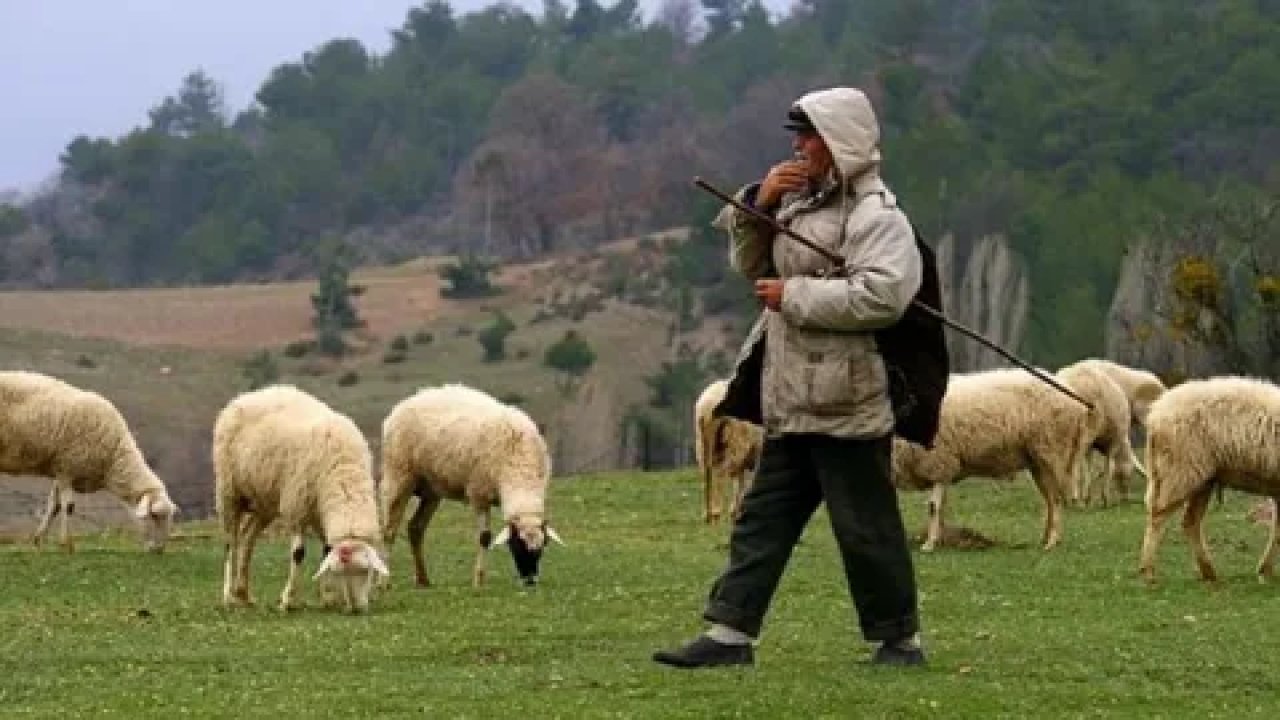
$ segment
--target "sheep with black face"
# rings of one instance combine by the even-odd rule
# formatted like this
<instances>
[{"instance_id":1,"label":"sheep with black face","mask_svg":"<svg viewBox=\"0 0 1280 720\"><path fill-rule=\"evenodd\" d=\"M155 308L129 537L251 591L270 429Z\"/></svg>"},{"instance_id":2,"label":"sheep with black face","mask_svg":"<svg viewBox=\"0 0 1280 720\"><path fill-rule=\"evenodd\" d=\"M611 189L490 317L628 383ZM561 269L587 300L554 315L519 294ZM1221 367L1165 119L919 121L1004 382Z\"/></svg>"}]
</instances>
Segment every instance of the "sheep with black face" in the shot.
<instances>
[{"instance_id":1,"label":"sheep with black face","mask_svg":"<svg viewBox=\"0 0 1280 720\"><path fill-rule=\"evenodd\" d=\"M547 523L545 503L552 465L546 444L535 423L521 409L500 402L484 392L457 383L423 389L396 404L382 424L382 460L383 540L390 548L411 497L416 496L419 502L408 522L407 534L414 561L416 582L420 587L429 585L423 551L423 539L430 520L444 498L468 503L475 514L478 549L473 571L473 586L482 586L486 573L485 553L492 547L505 544L511 552L519 578L528 586L537 583L542 552L548 540L560 542L559 536ZM501 508L503 525L495 538L490 531L490 511L495 505Z\"/></svg>"}]
</instances>

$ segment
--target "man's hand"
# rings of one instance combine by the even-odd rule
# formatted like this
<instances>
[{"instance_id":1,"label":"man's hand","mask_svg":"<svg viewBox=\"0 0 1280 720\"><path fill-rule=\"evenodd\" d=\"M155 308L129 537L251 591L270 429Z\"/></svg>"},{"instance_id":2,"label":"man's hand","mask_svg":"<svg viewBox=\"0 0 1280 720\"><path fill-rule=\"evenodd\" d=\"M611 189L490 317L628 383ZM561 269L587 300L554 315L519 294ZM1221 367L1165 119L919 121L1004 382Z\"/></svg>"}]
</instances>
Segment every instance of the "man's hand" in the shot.
<instances>
[{"instance_id":1,"label":"man's hand","mask_svg":"<svg viewBox=\"0 0 1280 720\"><path fill-rule=\"evenodd\" d=\"M807 189L808 183L807 166L802 162L791 160L779 163L773 166L762 182L757 192L756 204L759 209L771 208L777 205L784 193L791 192L798 192Z\"/></svg>"},{"instance_id":2,"label":"man's hand","mask_svg":"<svg viewBox=\"0 0 1280 720\"><path fill-rule=\"evenodd\" d=\"M784 281L776 278L769 279L759 279L755 281L755 294L764 304L767 309L780 312L783 295Z\"/></svg>"}]
</instances>

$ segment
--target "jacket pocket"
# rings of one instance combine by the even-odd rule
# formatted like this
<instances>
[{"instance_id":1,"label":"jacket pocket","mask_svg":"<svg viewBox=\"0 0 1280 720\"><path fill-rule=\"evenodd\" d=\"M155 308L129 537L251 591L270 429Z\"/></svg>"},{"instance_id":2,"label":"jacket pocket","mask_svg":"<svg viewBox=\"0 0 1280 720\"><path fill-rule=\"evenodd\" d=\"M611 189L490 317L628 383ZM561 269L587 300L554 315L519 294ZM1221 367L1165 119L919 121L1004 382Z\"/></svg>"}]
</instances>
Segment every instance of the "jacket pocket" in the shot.
<instances>
[{"instance_id":1,"label":"jacket pocket","mask_svg":"<svg viewBox=\"0 0 1280 720\"><path fill-rule=\"evenodd\" d=\"M837 346L822 350L802 349L801 365L803 377L805 404L810 412L818 416L838 416L855 414L865 409L868 404L876 401L884 393L885 381L883 364L874 348L861 337L844 336Z\"/></svg>"}]
</instances>

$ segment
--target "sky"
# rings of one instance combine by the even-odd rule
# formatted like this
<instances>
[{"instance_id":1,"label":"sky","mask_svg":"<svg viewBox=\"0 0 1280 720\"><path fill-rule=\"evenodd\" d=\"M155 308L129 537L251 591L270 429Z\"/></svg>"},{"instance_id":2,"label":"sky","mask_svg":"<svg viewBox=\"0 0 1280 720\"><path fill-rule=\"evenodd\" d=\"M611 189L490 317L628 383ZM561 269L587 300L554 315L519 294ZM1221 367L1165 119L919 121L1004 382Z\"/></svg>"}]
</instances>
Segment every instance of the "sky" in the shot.
<instances>
[{"instance_id":1,"label":"sky","mask_svg":"<svg viewBox=\"0 0 1280 720\"><path fill-rule=\"evenodd\" d=\"M0 194L13 188L29 192L56 173L59 154L76 135L116 138L147 122L147 111L177 90L183 76L200 67L222 84L232 113L243 110L272 69L335 37L355 37L374 53L386 52L390 30L400 26L409 8L422 4L420 0L219 0L212 2L177 0L0 0ZM456 16L495 4L494 0L450 0ZM542 13L542 0L510 0L534 14ZM790 5L789 0L766 0L768 8L778 12ZM641 0L646 13L653 13L662 0Z\"/></svg>"}]
</instances>

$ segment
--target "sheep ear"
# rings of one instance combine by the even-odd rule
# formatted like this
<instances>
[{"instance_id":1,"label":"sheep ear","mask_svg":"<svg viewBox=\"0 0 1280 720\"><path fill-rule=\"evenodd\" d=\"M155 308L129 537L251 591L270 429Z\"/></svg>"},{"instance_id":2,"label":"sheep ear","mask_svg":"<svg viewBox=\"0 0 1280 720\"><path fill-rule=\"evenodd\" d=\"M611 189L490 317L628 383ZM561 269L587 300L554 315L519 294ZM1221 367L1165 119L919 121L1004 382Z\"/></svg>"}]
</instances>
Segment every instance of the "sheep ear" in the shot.
<instances>
[{"instance_id":1,"label":"sheep ear","mask_svg":"<svg viewBox=\"0 0 1280 720\"><path fill-rule=\"evenodd\" d=\"M135 509L134 514L137 519L147 519L151 513L152 499L148 493L147 495L143 495Z\"/></svg>"},{"instance_id":2,"label":"sheep ear","mask_svg":"<svg viewBox=\"0 0 1280 720\"><path fill-rule=\"evenodd\" d=\"M379 552L372 548L368 548L367 553L369 567L376 573L384 577L389 577L390 573L389 569L381 557Z\"/></svg>"},{"instance_id":3,"label":"sheep ear","mask_svg":"<svg viewBox=\"0 0 1280 720\"><path fill-rule=\"evenodd\" d=\"M178 506L170 500L165 497L151 503L149 510L150 514L156 515L171 516L176 515L179 510Z\"/></svg>"},{"instance_id":4,"label":"sheep ear","mask_svg":"<svg viewBox=\"0 0 1280 720\"><path fill-rule=\"evenodd\" d=\"M565 545L564 541L560 537L556 531L551 526L547 526L545 530L547 537L551 539L552 541L561 545Z\"/></svg>"},{"instance_id":5,"label":"sheep ear","mask_svg":"<svg viewBox=\"0 0 1280 720\"><path fill-rule=\"evenodd\" d=\"M505 524L490 544L490 547L493 547L506 544L510 538L510 526Z\"/></svg>"},{"instance_id":6,"label":"sheep ear","mask_svg":"<svg viewBox=\"0 0 1280 720\"><path fill-rule=\"evenodd\" d=\"M335 553L332 551L327 554L316 572L313 576L313 581L318 580L324 575L332 570L334 563Z\"/></svg>"}]
</instances>

